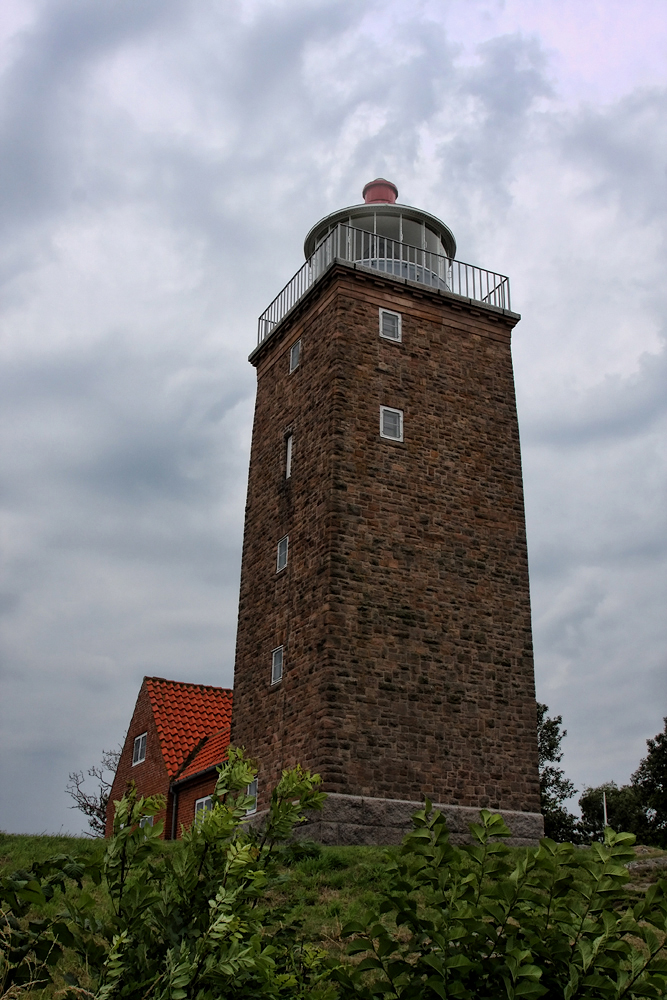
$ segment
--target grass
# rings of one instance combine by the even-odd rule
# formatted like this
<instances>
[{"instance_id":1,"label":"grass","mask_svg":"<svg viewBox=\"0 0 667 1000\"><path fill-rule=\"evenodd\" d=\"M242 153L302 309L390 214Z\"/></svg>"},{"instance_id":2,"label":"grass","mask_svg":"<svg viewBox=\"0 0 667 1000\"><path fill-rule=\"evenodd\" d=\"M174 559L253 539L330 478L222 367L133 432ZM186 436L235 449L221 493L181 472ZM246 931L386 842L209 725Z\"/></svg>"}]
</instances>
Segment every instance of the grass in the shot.
<instances>
[{"instance_id":1,"label":"grass","mask_svg":"<svg viewBox=\"0 0 667 1000\"><path fill-rule=\"evenodd\" d=\"M345 949L340 929L349 921L359 919L366 910L374 908L388 881L387 869L398 848L356 846L324 847L311 843L297 843L284 850L280 859L280 879L260 905L267 913L267 931L277 923L297 925L305 939L319 942L333 954L340 955ZM68 854L92 859L104 850L105 841L83 837L11 835L0 832L0 875L7 875L58 854ZM641 847L636 852L637 862L651 862L632 872L627 896L635 899L659 878L667 876L667 869L654 861L666 857L667 851ZM75 954L66 955L53 986L43 992L44 1000L55 996L64 985L63 973L74 972L80 977L82 971ZM98 901L102 913L109 908L104 889L90 885L85 887ZM44 915L52 916L62 909L62 898L57 893ZM172 851L176 846L167 841L165 851ZM516 848L512 853L519 856L523 850Z\"/></svg>"},{"instance_id":2,"label":"grass","mask_svg":"<svg viewBox=\"0 0 667 1000\"><path fill-rule=\"evenodd\" d=\"M104 849L102 840L83 837L77 837L66 835L13 835L0 831L0 875L7 875L16 870L30 868L34 862L40 862L59 854L69 854L91 858Z\"/></svg>"},{"instance_id":3,"label":"grass","mask_svg":"<svg viewBox=\"0 0 667 1000\"><path fill-rule=\"evenodd\" d=\"M280 882L269 893L260 908L271 912L271 923L297 924L306 939L319 941L332 952L341 953L345 944L340 936L342 926L374 904L387 879L387 866L394 848L352 846L348 847L322 847L316 844L297 844L283 851L279 867ZM0 833L0 876L6 876L58 854L92 858L104 850L105 842L100 839L53 835L31 836ZM65 985L64 973L74 973L83 985L88 985L76 955L68 952L56 973L54 984L42 992L44 1000L56 996ZM86 884L85 889L98 901L100 914L108 910L108 900L102 888ZM44 909L44 915L52 917L62 910L62 896L58 893ZM165 851L173 850L175 845L166 841Z\"/></svg>"},{"instance_id":4,"label":"grass","mask_svg":"<svg viewBox=\"0 0 667 1000\"><path fill-rule=\"evenodd\" d=\"M306 938L319 941L336 951L341 945L340 931L343 925L376 904L379 896L388 883L387 868L395 852L396 848L354 846L342 847L324 847L314 844L305 846L310 855L290 859L288 852L282 871L283 882L271 891L267 899L267 909L277 912L284 923L300 923Z\"/></svg>"}]
</instances>

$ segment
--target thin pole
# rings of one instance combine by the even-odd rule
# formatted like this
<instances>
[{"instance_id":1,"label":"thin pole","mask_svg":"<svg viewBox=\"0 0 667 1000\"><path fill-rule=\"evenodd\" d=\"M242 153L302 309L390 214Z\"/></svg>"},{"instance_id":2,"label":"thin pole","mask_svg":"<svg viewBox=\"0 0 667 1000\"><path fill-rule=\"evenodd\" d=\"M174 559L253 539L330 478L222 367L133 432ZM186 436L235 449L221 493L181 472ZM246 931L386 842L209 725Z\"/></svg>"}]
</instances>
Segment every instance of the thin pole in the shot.
<instances>
[{"instance_id":1,"label":"thin pole","mask_svg":"<svg viewBox=\"0 0 667 1000\"><path fill-rule=\"evenodd\" d=\"M608 816L607 811L606 794L603 789L603 805L604 827L608 827Z\"/></svg>"}]
</instances>

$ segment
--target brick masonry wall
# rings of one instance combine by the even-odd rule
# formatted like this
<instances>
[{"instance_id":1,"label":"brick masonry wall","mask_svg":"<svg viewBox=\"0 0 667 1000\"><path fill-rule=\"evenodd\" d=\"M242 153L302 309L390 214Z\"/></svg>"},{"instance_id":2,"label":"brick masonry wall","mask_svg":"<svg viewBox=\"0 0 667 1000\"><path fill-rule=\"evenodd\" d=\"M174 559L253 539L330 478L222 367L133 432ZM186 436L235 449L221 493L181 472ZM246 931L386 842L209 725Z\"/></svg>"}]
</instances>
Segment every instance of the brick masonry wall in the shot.
<instances>
[{"instance_id":1,"label":"brick masonry wall","mask_svg":"<svg viewBox=\"0 0 667 1000\"><path fill-rule=\"evenodd\" d=\"M253 357L258 377L242 567L232 738L260 759L260 809L281 768L298 762L322 773L327 792L415 800L423 793L439 803L539 812L539 793L530 613L520 454L510 344L515 317L337 264L311 292L298 311ZM395 443L379 437L380 404L404 410L404 443ZM397 345L378 336L378 307L399 311L403 318L403 342ZM270 685L271 650L284 644L284 681ZM290 537L288 567L276 574L276 544L285 533ZM294 433L292 478L284 478L285 434ZM295 373L288 373L288 351L301 338L303 360Z\"/></svg>"},{"instance_id":2,"label":"brick masonry wall","mask_svg":"<svg viewBox=\"0 0 667 1000\"><path fill-rule=\"evenodd\" d=\"M124 744L116 774L112 786L107 813L106 836L112 833L114 809L113 802L121 798L130 780L135 782L139 794L145 796L162 793L168 799L166 808L155 817L155 821L162 819L165 823L165 834L168 839L170 834L171 808L169 793L169 778L160 747L159 738L150 702L144 683L140 690ZM132 761L133 756L134 738L147 731L146 758L142 763L133 766Z\"/></svg>"},{"instance_id":3,"label":"brick masonry wall","mask_svg":"<svg viewBox=\"0 0 667 1000\"><path fill-rule=\"evenodd\" d=\"M176 806L177 818L175 831L177 840L181 837L182 827L189 828L194 820L195 800L213 794L218 776L217 772L213 771L176 789Z\"/></svg>"}]
</instances>

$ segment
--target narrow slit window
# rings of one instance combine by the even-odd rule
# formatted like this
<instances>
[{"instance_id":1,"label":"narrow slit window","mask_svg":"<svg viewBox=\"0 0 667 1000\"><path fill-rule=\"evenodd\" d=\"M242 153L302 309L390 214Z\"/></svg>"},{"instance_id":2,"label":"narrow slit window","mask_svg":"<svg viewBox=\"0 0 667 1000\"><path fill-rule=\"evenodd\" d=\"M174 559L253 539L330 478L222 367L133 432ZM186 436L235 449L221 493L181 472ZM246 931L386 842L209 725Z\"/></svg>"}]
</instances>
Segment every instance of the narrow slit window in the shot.
<instances>
[{"instance_id":1,"label":"narrow slit window","mask_svg":"<svg viewBox=\"0 0 667 1000\"><path fill-rule=\"evenodd\" d=\"M246 811L246 815L251 815L257 812L258 781L257 777L246 786L246 794L250 797L254 799L254 804L249 807Z\"/></svg>"},{"instance_id":2,"label":"narrow slit window","mask_svg":"<svg viewBox=\"0 0 667 1000\"><path fill-rule=\"evenodd\" d=\"M283 647L280 646L272 651L272 660L271 683L276 684L282 680L283 672Z\"/></svg>"},{"instance_id":3,"label":"narrow slit window","mask_svg":"<svg viewBox=\"0 0 667 1000\"><path fill-rule=\"evenodd\" d=\"M403 441L403 410L380 406L380 437L390 440L399 442Z\"/></svg>"},{"instance_id":4,"label":"narrow slit window","mask_svg":"<svg viewBox=\"0 0 667 1000\"><path fill-rule=\"evenodd\" d=\"M285 536L278 541L277 554L276 571L280 572L286 567L288 559L288 554L289 536Z\"/></svg>"},{"instance_id":5,"label":"narrow slit window","mask_svg":"<svg viewBox=\"0 0 667 1000\"><path fill-rule=\"evenodd\" d=\"M401 314L380 308L379 313L380 337L396 342L402 342L402 333Z\"/></svg>"},{"instance_id":6,"label":"narrow slit window","mask_svg":"<svg viewBox=\"0 0 667 1000\"><path fill-rule=\"evenodd\" d=\"M292 466L293 438L293 434L289 434L286 439L285 468L285 478L287 479L291 478Z\"/></svg>"},{"instance_id":7,"label":"narrow slit window","mask_svg":"<svg viewBox=\"0 0 667 1000\"><path fill-rule=\"evenodd\" d=\"M145 733L135 738L133 749L133 757L132 762L133 766L142 762L146 759L146 753L147 733Z\"/></svg>"},{"instance_id":8,"label":"narrow slit window","mask_svg":"<svg viewBox=\"0 0 667 1000\"><path fill-rule=\"evenodd\" d=\"M289 372L291 373L296 370L300 363L301 345L301 340L297 340L292 346L290 350L289 361Z\"/></svg>"}]
</instances>

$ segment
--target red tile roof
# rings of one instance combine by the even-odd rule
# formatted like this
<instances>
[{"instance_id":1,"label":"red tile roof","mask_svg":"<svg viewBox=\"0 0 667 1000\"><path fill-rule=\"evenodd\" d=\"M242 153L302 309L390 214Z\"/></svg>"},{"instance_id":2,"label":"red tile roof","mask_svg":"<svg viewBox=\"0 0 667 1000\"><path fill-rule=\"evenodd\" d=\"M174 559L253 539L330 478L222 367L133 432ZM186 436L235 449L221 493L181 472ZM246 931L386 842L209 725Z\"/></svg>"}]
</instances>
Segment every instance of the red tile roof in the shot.
<instances>
[{"instance_id":1,"label":"red tile roof","mask_svg":"<svg viewBox=\"0 0 667 1000\"><path fill-rule=\"evenodd\" d=\"M231 735L228 727L218 732L210 735L196 752L185 768L178 775L178 781L184 780L210 768L220 764L226 759Z\"/></svg>"},{"instance_id":2,"label":"red tile roof","mask_svg":"<svg viewBox=\"0 0 667 1000\"><path fill-rule=\"evenodd\" d=\"M233 691L219 687L171 681L155 677L146 677L145 681L147 692L151 703L160 740L163 757L170 777L174 777L188 757L206 736L226 734L226 746L229 742Z\"/></svg>"}]
</instances>

